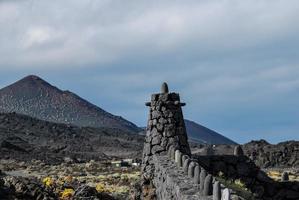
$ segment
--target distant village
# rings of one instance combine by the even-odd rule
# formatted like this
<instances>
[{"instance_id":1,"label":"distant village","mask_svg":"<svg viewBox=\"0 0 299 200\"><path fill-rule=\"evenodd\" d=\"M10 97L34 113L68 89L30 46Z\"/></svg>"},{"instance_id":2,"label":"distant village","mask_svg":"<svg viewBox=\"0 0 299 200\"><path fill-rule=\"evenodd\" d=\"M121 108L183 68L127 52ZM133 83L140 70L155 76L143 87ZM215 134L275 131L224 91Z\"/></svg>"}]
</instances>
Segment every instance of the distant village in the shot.
<instances>
[{"instance_id":1,"label":"distant village","mask_svg":"<svg viewBox=\"0 0 299 200\"><path fill-rule=\"evenodd\" d=\"M139 167L141 164L142 160L140 159L123 159L121 160L112 160L110 163L111 166L114 167Z\"/></svg>"}]
</instances>

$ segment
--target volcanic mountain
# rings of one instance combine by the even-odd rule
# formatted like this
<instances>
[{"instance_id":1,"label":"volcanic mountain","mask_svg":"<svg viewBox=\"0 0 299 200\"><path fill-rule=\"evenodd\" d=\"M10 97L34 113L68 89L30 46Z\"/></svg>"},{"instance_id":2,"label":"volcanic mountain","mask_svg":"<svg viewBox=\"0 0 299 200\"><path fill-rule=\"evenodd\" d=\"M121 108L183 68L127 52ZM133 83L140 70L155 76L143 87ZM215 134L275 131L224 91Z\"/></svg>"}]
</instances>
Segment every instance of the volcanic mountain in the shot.
<instances>
[{"instance_id":1,"label":"volcanic mountain","mask_svg":"<svg viewBox=\"0 0 299 200\"><path fill-rule=\"evenodd\" d=\"M52 122L62 123L75 125L80 127L113 128L117 128L129 132L137 133L141 130L134 124L119 116L116 116L100 108L81 98L77 95L69 91L63 91L51 85L39 77L32 75L30 75L0 90L0 112L5 113L9 113L13 112Z\"/></svg>"},{"instance_id":2,"label":"volcanic mountain","mask_svg":"<svg viewBox=\"0 0 299 200\"><path fill-rule=\"evenodd\" d=\"M226 144L233 145L237 144L237 143L222 135L214 131L199 124L189 120L185 120L185 125L189 140L192 141L207 144Z\"/></svg>"}]
</instances>

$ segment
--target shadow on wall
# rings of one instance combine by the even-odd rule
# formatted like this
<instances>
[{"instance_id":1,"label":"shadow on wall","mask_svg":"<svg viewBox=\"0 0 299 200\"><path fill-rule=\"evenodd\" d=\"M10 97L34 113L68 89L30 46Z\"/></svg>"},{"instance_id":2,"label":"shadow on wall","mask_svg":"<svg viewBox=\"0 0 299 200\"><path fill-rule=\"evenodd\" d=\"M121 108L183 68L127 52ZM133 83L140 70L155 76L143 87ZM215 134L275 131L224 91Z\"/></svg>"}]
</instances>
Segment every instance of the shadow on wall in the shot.
<instances>
[{"instance_id":1,"label":"shadow on wall","mask_svg":"<svg viewBox=\"0 0 299 200\"><path fill-rule=\"evenodd\" d=\"M197 156L191 156L203 168L209 173L216 177L220 182L233 189L241 196L247 198L252 192L252 196L257 199L281 199L285 200L290 199L299 199L299 182L290 182L285 178L281 178L285 181L281 182L275 181L269 177L246 156L243 155L243 151L239 145L235 149L234 155L227 155ZM284 175L286 177L285 172Z\"/></svg>"}]
</instances>

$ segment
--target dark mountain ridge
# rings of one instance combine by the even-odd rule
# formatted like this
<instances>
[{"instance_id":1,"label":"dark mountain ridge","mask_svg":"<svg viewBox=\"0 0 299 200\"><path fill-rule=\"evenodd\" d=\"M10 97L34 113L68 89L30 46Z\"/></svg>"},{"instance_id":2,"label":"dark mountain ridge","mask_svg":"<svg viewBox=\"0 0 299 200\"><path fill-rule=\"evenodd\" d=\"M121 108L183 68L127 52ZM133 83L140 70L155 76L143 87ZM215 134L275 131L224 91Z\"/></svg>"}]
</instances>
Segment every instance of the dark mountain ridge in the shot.
<instances>
[{"instance_id":1,"label":"dark mountain ridge","mask_svg":"<svg viewBox=\"0 0 299 200\"><path fill-rule=\"evenodd\" d=\"M237 144L237 143L222 135L214 131L199 124L189 120L185 120L185 124L188 135L188 137L189 141L200 142L198 143L209 144L226 144L233 145Z\"/></svg>"},{"instance_id":2,"label":"dark mountain ridge","mask_svg":"<svg viewBox=\"0 0 299 200\"><path fill-rule=\"evenodd\" d=\"M136 133L141 130L136 125L121 117L113 115L83 99L77 95L69 91L63 91L45 81L39 77L32 75L30 75L0 90L0 112L7 113L15 112L21 114L28 115L39 119L53 122L71 124L82 127L95 127L118 128L127 131Z\"/></svg>"}]
</instances>

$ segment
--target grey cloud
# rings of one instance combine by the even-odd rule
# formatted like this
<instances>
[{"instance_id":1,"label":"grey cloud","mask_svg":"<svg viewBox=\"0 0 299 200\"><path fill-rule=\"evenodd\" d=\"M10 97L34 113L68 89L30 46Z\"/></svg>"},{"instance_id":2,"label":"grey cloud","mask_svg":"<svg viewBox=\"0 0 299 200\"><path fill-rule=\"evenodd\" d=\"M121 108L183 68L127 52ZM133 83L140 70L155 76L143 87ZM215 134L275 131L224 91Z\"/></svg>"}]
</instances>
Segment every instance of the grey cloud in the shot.
<instances>
[{"instance_id":1,"label":"grey cloud","mask_svg":"<svg viewBox=\"0 0 299 200\"><path fill-rule=\"evenodd\" d=\"M299 114L294 108L299 100L299 57L298 53L299 39L298 13L299 5L298 0L280 1L253 0L235 1L230 0L192 1L136 1L78 0L56 0L50 1L24 0L22 1L0 1L0 73L5 74L19 74L36 73L50 78L60 86L74 91L111 112L125 116L143 126L145 119L143 102L149 98L148 94L159 90L161 81L169 81L171 89L180 92L184 101L188 103L185 109L186 117L199 121L236 139L237 132L247 132L250 126L254 133L264 132L266 137L271 139L269 135L274 134L273 142L279 140L271 128L280 121L285 123L276 129L292 132L285 128L285 124L298 129L298 124L290 119L299 118ZM7 84L9 80L2 80L1 84ZM265 126L260 126L260 121L264 121ZM96 93L93 89L101 92Z\"/></svg>"},{"instance_id":2,"label":"grey cloud","mask_svg":"<svg viewBox=\"0 0 299 200\"><path fill-rule=\"evenodd\" d=\"M279 1L274 1L270 4L265 1L244 1L240 2L226 1L191 1L187 3L168 1L161 3L154 1L150 3L143 1L135 1L125 4L121 1L15 1L0 6L4 10L10 9L15 11L0 17L6 19L0 24L4 29L1 50L6 47L11 48L10 55L17 56L17 61L9 56L5 64L14 66L28 64L39 66L50 60L56 60L58 64L68 67L68 65L78 66L78 63L86 64L95 63L101 65L109 63L120 62L129 57L133 59L136 54L147 59L151 56L162 55L183 56L189 59L188 55L207 57L222 54L227 55L227 52L238 52L272 43L283 38L287 35L296 36L299 30L295 25L297 16L297 9L299 5L296 1L283 2ZM35 50L38 45L42 45L42 49ZM46 46L52 46L53 48L44 48ZM39 57L44 57L40 61Z\"/></svg>"}]
</instances>

